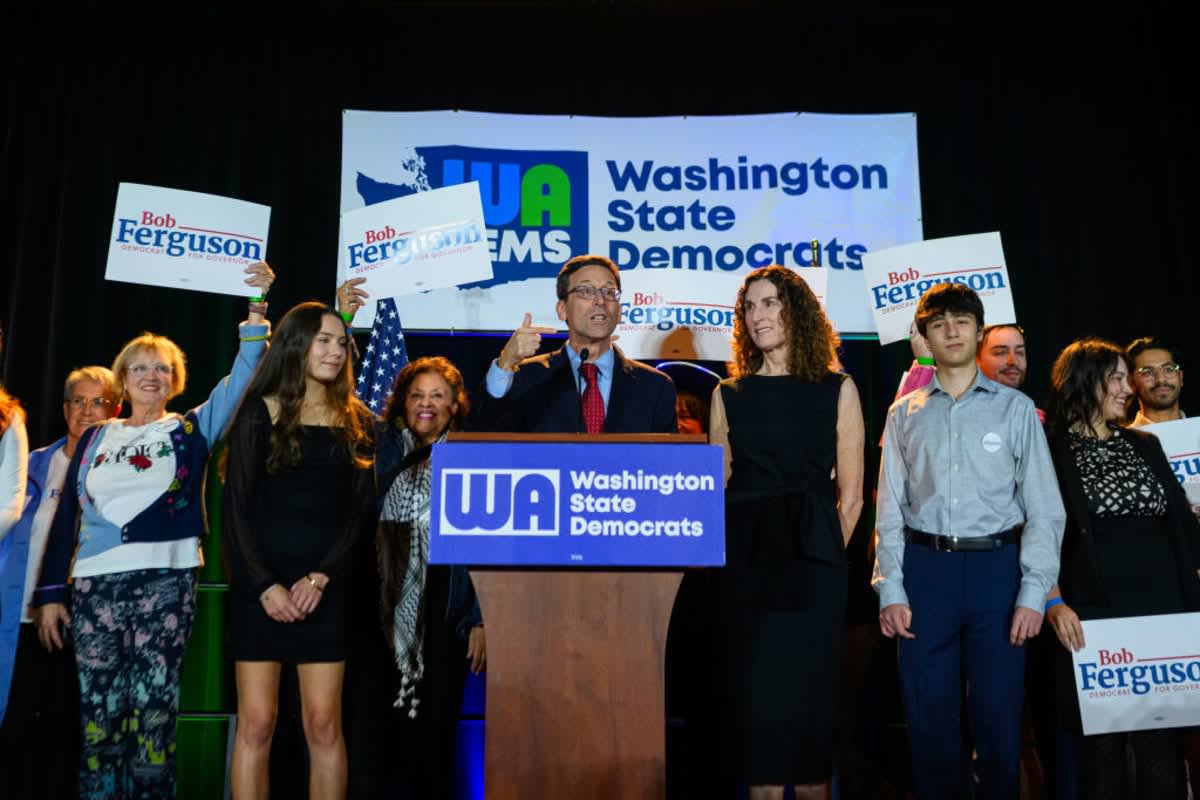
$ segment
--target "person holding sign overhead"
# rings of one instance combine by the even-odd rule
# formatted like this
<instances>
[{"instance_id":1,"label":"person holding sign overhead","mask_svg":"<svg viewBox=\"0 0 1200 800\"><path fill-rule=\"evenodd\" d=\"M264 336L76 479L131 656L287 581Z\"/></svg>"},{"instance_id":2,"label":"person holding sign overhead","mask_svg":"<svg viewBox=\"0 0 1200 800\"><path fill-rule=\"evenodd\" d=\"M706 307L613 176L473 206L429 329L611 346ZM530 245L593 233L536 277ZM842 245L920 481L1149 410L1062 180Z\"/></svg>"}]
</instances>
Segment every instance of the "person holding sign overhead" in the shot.
<instances>
[{"instance_id":1,"label":"person holding sign overhead","mask_svg":"<svg viewBox=\"0 0 1200 800\"><path fill-rule=\"evenodd\" d=\"M793 784L796 798L827 797L833 767L834 719L841 659L847 583L845 547L861 514L865 432L859 396L853 380L839 369L838 337L808 285L796 272L779 265L751 271L738 293L734 317L732 377L722 382L712 394L710 441L724 447L726 471L727 565L718 575L720 645L728 661L726 724L740 778L751 785L751 800L783 799L785 786Z\"/></svg>"},{"instance_id":2,"label":"person holding sign overhead","mask_svg":"<svg viewBox=\"0 0 1200 800\"><path fill-rule=\"evenodd\" d=\"M269 752L275 725L282 663L297 664L304 734L308 745L310 797L341 798L347 789L347 759L342 728L342 696L346 643L347 559L373 500L371 413L355 395L347 332L340 317L323 303L307 302L294 307L280 320L272 348L255 374L231 428L224 509L225 552L231 568L230 628L238 694L238 723L232 762L231 782L234 798L267 797Z\"/></svg>"},{"instance_id":3,"label":"person holding sign overhead","mask_svg":"<svg viewBox=\"0 0 1200 800\"><path fill-rule=\"evenodd\" d=\"M534 326L529 311L488 370L485 387L478 395L472 426L481 430L511 432L590 433L676 433L675 392L671 380L664 373L624 356L613 344L613 333L621 317L621 286L619 269L609 258L597 255L581 255L567 261L556 276L557 316L568 325L568 342L556 351L536 356L543 335L555 332L550 328Z\"/></svg>"},{"instance_id":4,"label":"person holding sign overhead","mask_svg":"<svg viewBox=\"0 0 1200 800\"><path fill-rule=\"evenodd\" d=\"M1165 614L1200 610L1200 526L1155 436L1120 427L1131 392L1127 357L1117 345L1102 339L1088 338L1069 344L1054 362L1048 424L1051 450L1067 512L1060 578L1045 600L1046 617L1064 648L1059 658L1058 687L1064 723L1079 733L1079 710L1070 654L1085 644L1080 620ZM1182 797L1182 733L1177 729L1093 735L1084 737L1080 755L1080 796L1092 800L1125 797L1127 748L1133 751L1137 799Z\"/></svg>"},{"instance_id":5,"label":"person holding sign overhead","mask_svg":"<svg viewBox=\"0 0 1200 800\"><path fill-rule=\"evenodd\" d=\"M204 533L203 488L209 454L223 433L258 362L267 347L266 305L252 302L247 319L240 327L240 348L230 375L220 380L204 403L183 415L167 412L167 404L184 390L186 374L183 352L168 338L147 333L127 342L111 366L131 414L95 425L84 434L68 466L61 497L51 525L40 578L31 603L39 608L38 635L46 649L62 649L68 629L73 642L80 690L80 798L175 797L175 740L182 665L195 614L196 568L202 564L200 538ZM265 262L248 265L246 282L265 295L275 276Z\"/></svg>"}]
</instances>

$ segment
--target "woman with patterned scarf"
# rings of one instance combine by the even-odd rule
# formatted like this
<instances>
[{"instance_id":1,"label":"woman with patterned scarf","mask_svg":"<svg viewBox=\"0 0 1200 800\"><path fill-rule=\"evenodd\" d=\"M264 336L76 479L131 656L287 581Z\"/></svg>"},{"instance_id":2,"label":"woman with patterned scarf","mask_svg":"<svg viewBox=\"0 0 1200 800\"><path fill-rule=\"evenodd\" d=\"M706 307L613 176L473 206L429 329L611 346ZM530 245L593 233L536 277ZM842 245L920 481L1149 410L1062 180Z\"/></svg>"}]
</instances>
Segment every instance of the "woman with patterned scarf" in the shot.
<instances>
[{"instance_id":1,"label":"woman with patterned scarf","mask_svg":"<svg viewBox=\"0 0 1200 800\"><path fill-rule=\"evenodd\" d=\"M389 727L398 727L411 759L388 759L388 769L403 770L411 796L434 798L449 797L453 786L456 725L467 669L479 675L487 663L484 631L477 598L465 568L429 564L431 448L465 420L469 407L461 373L448 359L428 356L409 363L398 375L390 403L376 434L379 505L377 544L381 582L381 609L383 628L396 662L394 711ZM395 783L399 776L391 775L388 784Z\"/></svg>"}]
</instances>

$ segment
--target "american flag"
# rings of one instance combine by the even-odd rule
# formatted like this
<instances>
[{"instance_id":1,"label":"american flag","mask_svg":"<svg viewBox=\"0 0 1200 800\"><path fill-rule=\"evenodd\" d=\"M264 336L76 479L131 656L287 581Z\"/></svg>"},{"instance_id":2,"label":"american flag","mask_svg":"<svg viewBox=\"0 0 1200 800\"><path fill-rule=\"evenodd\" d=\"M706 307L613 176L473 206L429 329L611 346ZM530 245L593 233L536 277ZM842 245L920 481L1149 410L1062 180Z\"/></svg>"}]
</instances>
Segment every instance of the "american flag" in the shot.
<instances>
[{"instance_id":1,"label":"american flag","mask_svg":"<svg viewBox=\"0 0 1200 800\"><path fill-rule=\"evenodd\" d=\"M394 298L377 300L375 317L369 342L364 353L357 381L357 394L374 413L381 414L385 411L391 395L394 381L399 372L409 362L402 328Z\"/></svg>"}]
</instances>

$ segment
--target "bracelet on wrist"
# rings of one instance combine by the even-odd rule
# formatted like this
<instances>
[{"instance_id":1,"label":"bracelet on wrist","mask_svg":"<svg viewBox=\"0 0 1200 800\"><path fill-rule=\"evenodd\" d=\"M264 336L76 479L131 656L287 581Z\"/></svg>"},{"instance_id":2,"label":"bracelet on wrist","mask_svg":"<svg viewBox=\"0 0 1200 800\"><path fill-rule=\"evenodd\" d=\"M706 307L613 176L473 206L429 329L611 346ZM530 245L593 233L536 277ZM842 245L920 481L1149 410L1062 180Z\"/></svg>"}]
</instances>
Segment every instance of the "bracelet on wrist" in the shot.
<instances>
[{"instance_id":1,"label":"bracelet on wrist","mask_svg":"<svg viewBox=\"0 0 1200 800\"><path fill-rule=\"evenodd\" d=\"M352 324L355 314L353 312L343 311L338 313L347 327Z\"/></svg>"},{"instance_id":2,"label":"bracelet on wrist","mask_svg":"<svg viewBox=\"0 0 1200 800\"><path fill-rule=\"evenodd\" d=\"M313 578L311 574L305 576L309 583L318 591L323 592L324 587L316 582Z\"/></svg>"},{"instance_id":3,"label":"bracelet on wrist","mask_svg":"<svg viewBox=\"0 0 1200 800\"><path fill-rule=\"evenodd\" d=\"M923 357L919 356L915 358L919 365L930 366L934 366L936 363L935 359L931 357Z\"/></svg>"},{"instance_id":4,"label":"bracelet on wrist","mask_svg":"<svg viewBox=\"0 0 1200 800\"><path fill-rule=\"evenodd\" d=\"M1044 607L1044 611L1047 611L1051 608L1055 606L1064 604L1064 601L1061 596L1047 600Z\"/></svg>"}]
</instances>

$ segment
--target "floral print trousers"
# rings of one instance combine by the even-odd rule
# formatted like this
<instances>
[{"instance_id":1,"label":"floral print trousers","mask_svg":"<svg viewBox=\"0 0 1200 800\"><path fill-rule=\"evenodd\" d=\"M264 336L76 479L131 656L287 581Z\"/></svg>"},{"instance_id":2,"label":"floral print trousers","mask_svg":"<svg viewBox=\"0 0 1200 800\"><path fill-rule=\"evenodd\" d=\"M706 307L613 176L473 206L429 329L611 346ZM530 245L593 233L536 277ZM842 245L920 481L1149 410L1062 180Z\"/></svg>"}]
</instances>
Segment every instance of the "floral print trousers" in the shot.
<instances>
[{"instance_id":1,"label":"floral print trousers","mask_svg":"<svg viewBox=\"0 0 1200 800\"><path fill-rule=\"evenodd\" d=\"M80 798L171 798L175 796L176 721L179 702L181 669L195 613L196 573L194 569L149 569L74 579L72 629L80 690L81 731L82 735L79 790Z\"/></svg>"}]
</instances>

